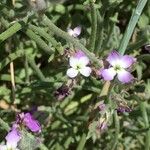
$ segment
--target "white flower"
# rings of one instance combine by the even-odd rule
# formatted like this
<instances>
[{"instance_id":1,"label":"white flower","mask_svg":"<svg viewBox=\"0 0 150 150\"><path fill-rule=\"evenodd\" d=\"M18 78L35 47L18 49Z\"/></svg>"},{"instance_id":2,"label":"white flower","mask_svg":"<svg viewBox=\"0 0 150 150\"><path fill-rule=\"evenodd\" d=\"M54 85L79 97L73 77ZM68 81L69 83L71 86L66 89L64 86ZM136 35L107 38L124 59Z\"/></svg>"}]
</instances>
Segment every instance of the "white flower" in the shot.
<instances>
[{"instance_id":1,"label":"white flower","mask_svg":"<svg viewBox=\"0 0 150 150\"><path fill-rule=\"evenodd\" d=\"M77 37L81 34L81 28L82 27L78 26L73 29L70 29L70 27L67 31L70 36Z\"/></svg>"},{"instance_id":2,"label":"white flower","mask_svg":"<svg viewBox=\"0 0 150 150\"><path fill-rule=\"evenodd\" d=\"M18 148L10 146L11 145L0 145L0 150L20 150Z\"/></svg>"},{"instance_id":3,"label":"white flower","mask_svg":"<svg viewBox=\"0 0 150 150\"><path fill-rule=\"evenodd\" d=\"M90 76L91 72L91 68L87 66L89 63L89 59L82 51L78 51L75 55L75 56L70 57L69 62L69 63L71 67L71 69L70 67L67 71L67 75L71 78L73 78L77 76L79 72L80 73L84 76L86 77Z\"/></svg>"}]
</instances>

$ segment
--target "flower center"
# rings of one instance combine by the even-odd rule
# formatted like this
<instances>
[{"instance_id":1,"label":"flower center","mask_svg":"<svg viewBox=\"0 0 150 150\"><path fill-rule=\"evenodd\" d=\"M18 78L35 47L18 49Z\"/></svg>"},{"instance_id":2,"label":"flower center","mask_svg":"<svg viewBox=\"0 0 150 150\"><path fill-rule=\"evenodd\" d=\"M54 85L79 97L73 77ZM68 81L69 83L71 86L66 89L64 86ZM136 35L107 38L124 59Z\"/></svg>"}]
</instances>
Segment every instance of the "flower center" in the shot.
<instances>
[{"instance_id":1,"label":"flower center","mask_svg":"<svg viewBox=\"0 0 150 150\"><path fill-rule=\"evenodd\" d=\"M81 66L79 65L78 64L76 68L77 70L81 69Z\"/></svg>"},{"instance_id":2,"label":"flower center","mask_svg":"<svg viewBox=\"0 0 150 150\"><path fill-rule=\"evenodd\" d=\"M76 67L77 70L80 70L82 68L82 64L77 64Z\"/></svg>"},{"instance_id":3,"label":"flower center","mask_svg":"<svg viewBox=\"0 0 150 150\"><path fill-rule=\"evenodd\" d=\"M116 72L121 70L121 67L118 65L117 64L114 68L114 69Z\"/></svg>"}]
</instances>

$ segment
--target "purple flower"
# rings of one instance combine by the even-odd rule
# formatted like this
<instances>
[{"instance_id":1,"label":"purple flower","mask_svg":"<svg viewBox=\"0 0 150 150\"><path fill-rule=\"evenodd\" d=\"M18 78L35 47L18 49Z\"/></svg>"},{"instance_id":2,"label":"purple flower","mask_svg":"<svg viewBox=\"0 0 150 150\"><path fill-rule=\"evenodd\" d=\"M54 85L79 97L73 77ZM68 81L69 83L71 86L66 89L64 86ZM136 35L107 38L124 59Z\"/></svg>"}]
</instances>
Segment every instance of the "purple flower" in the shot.
<instances>
[{"instance_id":1,"label":"purple flower","mask_svg":"<svg viewBox=\"0 0 150 150\"><path fill-rule=\"evenodd\" d=\"M102 102L103 103L100 103L98 107L100 111L104 111L106 109L106 105Z\"/></svg>"},{"instance_id":2,"label":"purple flower","mask_svg":"<svg viewBox=\"0 0 150 150\"><path fill-rule=\"evenodd\" d=\"M90 75L92 71L90 67L87 67L87 66L89 63L89 59L83 52L79 50L76 54L75 52L75 55L70 57L69 62L69 63L71 67L71 69L70 67L67 71L67 75L71 78L73 78L77 76L79 72L80 73L84 76L86 77L90 76Z\"/></svg>"},{"instance_id":3,"label":"purple flower","mask_svg":"<svg viewBox=\"0 0 150 150\"><path fill-rule=\"evenodd\" d=\"M107 129L107 123L106 122L102 122L100 126L100 130L103 131Z\"/></svg>"},{"instance_id":4,"label":"purple flower","mask_svg":"<svg viewBox=\"0 0 150 150\"><path fill-rule=\"evenodd\" d=\"M80 50L79 50L74 54L74 58L75 57L79 59L82 57L86 57L85 53Z\"/></svg>"},{"instance_id":5,"label":"purple flower","mask_svg":"<svg viewBox=\"0 0 150 150\"><path fill-rule=\"evenodd\" d=\"M24 116L23 123L33 132L37 132L41 131L41 127L38 121L34 119L32 115L30 113L26 113Z\"/></svg>"},{"instance_id":6,"label":"purple flower","mask_svg":"<svg viewBox=\"0 0 150 150\"><path fill-rule=\"evenodd\" d=\"M81 28L82 27L78 26L73 29L70 29L70 27L67 31L70 36L77 37L81 34Z\"/></svg>"},{"instance_id":7,"label":"purple flower","mask_svg":"<svg viewBox=\"0 0 150 150\"><path fill-rule=\"evenodd\" d=\"M108 126L107 127L107 122L105 118L100 118L98 125L98 129L102 132L106 130Z\"/></svg>"},{"instance_id":8,"label":"purple flower","mask_svg":"<svg viewBox=\"0 0 150 150\"><path fill-rule=\"evenodd\" d=\"M21 135L17 128L12 128L12 129L7 135L5 138L7 142L6 143L7 146L11 148L16 148L17 147L17 143L20 141L21 137Z\"/></svg>"},{"instance_id":9,"label":"purple flower","mask_svg":"<svg viewBox=\"0 0 150 150\"><path fill-rule=\"evenodd\" d=\"M131 112L133 110L127 106L120 106L116 109L118 113L120 113Z\"/></svg>"},{"instance_id":10,"label":"purple flower","mask_svg":"<svg viewBox=\"0 0 150 150\"><path fill-rule=\"evenodd\" d=\"M19 150L17 147L18 143L21 139L21 134L18 129L18 126L14 125L13 126L12 128L5 138L6 140L6 145L0 145L0 150Z\"/></svg>"},{"instance_id":11,"label":"purple flower","mask_svg":"<svg viewBox=\"0 0 150 150\"><path fill-rule=\"evenodd\" d=\"M24 113L26 114L22 113L18 115L17 119L17 123L22 123L23 124L33 132L40 132L41 131L41 127L38 121L34 119L32 115L29 113Z\"/></svg>"},{"instance_id":12,"label":"purple flower","mask_svg":"<svg viewBox=\"0 0 150 150\"><path fill-rule=\"evenodd\" d=\"M128 68L135 62L135 58L131 57L133 56L125 55L123 56L116 51L112 51L109 55L107 59L108 63L109 61L110 66L111 67L107 69L103 69L101 72L102 78L103 76L104 80L109 80L107 81L113 80L116 75L120 82L121 81L123 83L128 83L133 80L134 77L131 74L127 69Z\"/></svg>"}]
</instances>

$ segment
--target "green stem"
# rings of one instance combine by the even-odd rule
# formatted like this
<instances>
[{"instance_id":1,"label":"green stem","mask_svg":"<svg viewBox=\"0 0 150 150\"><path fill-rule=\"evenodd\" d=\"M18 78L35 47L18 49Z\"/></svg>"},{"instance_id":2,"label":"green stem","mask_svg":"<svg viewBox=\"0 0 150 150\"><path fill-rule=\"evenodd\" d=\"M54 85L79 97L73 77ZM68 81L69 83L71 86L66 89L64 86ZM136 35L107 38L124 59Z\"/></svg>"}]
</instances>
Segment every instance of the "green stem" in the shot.
<instances>
[{"instance_id":1,"label":"green stem","mask_svg":"<svg viewBox=\"0 0 150 150\"><path fill-rule=\"evenodd\" d=\"M29 82L29 68L27 56L26 52L25 51L24 63L25 71L26 79L25 79L28 84Z\"/></svg>"},{"instance_id":2,"label":"green stem","mask_svg":"<svg viewBox=\"0 0 150 150\"><path fill-rule=\"evenodd\" d=\"M28 29L34 30L32 31L36 32L42 37L52 44L54 48L55 48L59 51L58 52L62 54L63 48L60 43L59 43L50 35L46 32L45 31L45 30L41 28L34 25L29 24L31 25L27 26L30 28Z\"/></svg>"},{"instance_id":3,"label":"green stem","mask_svg":"<svg viewBox=\"0 0 150 150\"><path fill-rule=\"evenodd\" d=\"M84 6L81 4L72 4L74 5L69 5L68 7L68 11L72 11L74 9L75 10L79 10L86 11L87 10L86 6ZM100 5L96 5L95 8L98 9L100 8Z\"/></svg>"},{"instance_id":4,"label":"green stem","mask_svg":"<svg viewBox=\"0 0 150 150\"><path fill-rule=\"evenodd\" d=\"M0 118L0 125L7 131L11 130L10 129L9 125L4 121Z\"/></svg>"},{"instance_id":5,"label":"green stem","mask_svg":"<svg viewBox=\"0 0 150 150\"><path fill-rule=\"evenodd\" d=\"M4 59L0 62L0 71L7 65L11 62L18 58L23 56L24 54L22 50L19 50L15 52L8 55L8 57Z\"/></svg>"},{"instance_id":6,"label":"green stem","mask_svg":"<svg viewBox=\"0 0 150 150\"><path fill-rule=\"evenodd\" d=\"M43 24L49 27L49 29L53 32L58 36L61 37L70 43L71 43L76 47L79 49L80 49L84 52L85 52L88 57L94 62L100 66L101 66L99 59L98 59L93 55L95 54L90 53L78 40L68 35L67 33L63 31L52 23L52 22L48 17L44 15L43 18Z\"/></svg>"},{"instance_id":7,"label":"green stem","mask_svg":"<svg viewBox=\"0 0 150 150\"><path fill-rule=\"evenodd\" d=\"M91 32L89 44L89 50L93 52L95 49L96 36L97 30L97 13L96 9L94 5L94 2L91 2L91 24L92 24L91 28Z\"/></svg>"},{"instance_id":8,"label":"green stem","mask_svg":"<svg viewBox=\"0 0 150 150\"><path fill-rule=\"evenodd\" d=\"M51 55L53 52L54 54L54 51L50 49L50 47L44 42L46 41L44 41L39 37L41 36L39 36L32 31L33 30L27 29L27 31L25 32L28 37L35 41L40 48L47 53Z\"/></svg>"},{"instance_id":9,"label":"green stem","mask_svg":"<svg viewBox=\"0 0 150 150\"><path fill-rule=\"evenodd\" d=\"M41 81L46 81L46 79L42 72L41 71L37 66L33 58L28 58L30 57L27 58L29 63L32 68L36 73L36 74L39 78Z\"/></svg>"},{"instance_id":10,"label":"green stem","mask_svg":"<svg viewBox=\"0 0 150 150\"><path fill-rule=\"evenodd\" d=\"M116 132L115 130L115 135L114 139L111 150L115 150L118 142L118 138L120 129L120 125L118 116L116 111L115 110L114 117L115 124L115 128Z\"/></svg>"},{"instance_id":11,"label":"green stem","mask_svg":"<svg viewBox=\"0 0 150 150\"><path fill-rule=\"evenodd\" d=\"M147 103L145 102L141 102L140 106L141 108L142 115L144 120L145 126L147 129L149 126L149 121L147 113L146 108ZM148 130L146 134L145 140L146 138L145 145L145 150L149 150L150 148L150 130Z\"/></svg>"},{"instance_id":12,"label":"green stem","mask_svg":"<svg viewBox=\"0 0 150 150\"><path fill-rule=\"evenodd\" d=\"M6 81L10 82L11 80L11 76L8 74L1 74L0 76L0 80L5 81ZM15 83L20 84L25 84L19 77L15 76Z\"/></svg>"},{"instance_id":13,"label":"green stem","mask_svg":"<svg viewBox=\"0 0 150 150\"><path fill-rule=\"evenodd\" d=\"M78 146L77 145L77 150L83 150L86 143L86 135L87 134L83 133Z\"/></svg>"},{"instance_id":14,"label":"green stem","mask_svg":"<svg viewBox=\"0 0 150 150\"><path fill-rule=\"evenodd\" d=\"M99 10L97 10L98 25L97 33L97 37L96 44L95 52L98 54L101 49L101 48L103 41L103 33L104 31L103 24L105 12L106 11L102 10L102 14L101 16Z\"/></svg>"},{"instance_id":15,"label":"green stem","mask_svg":"<svg viewBox=\"0 0 150 150\"><path fill-rule=\"evenodd\" d=\"M119 50L118 51L123 55L125 52L130 39L133 33L135 27L142 12L142 11L146 4L148 0L139 0L138 4L130 19L129 23L127 27L124 35L119 47Z\"/></svg>"},{"instance_id":16,"label":"green stem","mask_svg":"<svg viewBox=\"0 0 150 150\"><path fill-rule=\"evenodd\" d=\"M10 27L9 26L9 22L8 21L3 18L5 17L1 17L0 20L1 24L6 28Z\"/></svg>"},{"instance_id":17,"label":"green stem","mask_svg":"<svg viewBox=\"0 0 150 150\"><path fill-rule=\"evenodd\" d=\"M12 25L12 26L2 33L0 35L0 43L7 39L13 35L17 32L22 29L22 25L20 23L16 22L16 23Z\"/></svg>"}]
</instances>

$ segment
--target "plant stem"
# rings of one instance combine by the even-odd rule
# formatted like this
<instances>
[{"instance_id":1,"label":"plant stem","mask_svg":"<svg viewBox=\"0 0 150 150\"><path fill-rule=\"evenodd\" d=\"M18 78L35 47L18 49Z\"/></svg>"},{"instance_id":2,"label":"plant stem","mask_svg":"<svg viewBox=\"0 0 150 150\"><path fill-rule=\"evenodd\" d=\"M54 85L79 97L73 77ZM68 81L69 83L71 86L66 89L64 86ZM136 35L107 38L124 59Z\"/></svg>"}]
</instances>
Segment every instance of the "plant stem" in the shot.
<instances>
[{"instance_id":1,"label":"plant stem","mask_svg":"<svg viewBox=\"0 0 150 150\"><path fill-rule=\"evenodd\" d=\"M120 129L120 127L118 115L116 111L115 111L114 115L115 127L115 135L114 139L111 150L115 150L118 142L118 137Z\"/></svg>"},{"instance_id":2,"label":"plant stem","mask_svg":"<svg viewBox=\"0 0 150 150\"><path fill-rule=\"evenodd\" d=\"M59 51L58 52L62 54L63 49L64 50L60 43L55 40L51 35L46 32L45 31L45 30L41 28L31 24L28 26L29 28L30 29L35 32L36 32L42 37L52 44L54 48L55 48Z\"/></svg>"},{"instance_id":3,"label":"plant stem","mask_svg":"<svg viewBox=\"0 0 150 150\"><path fill-rule=\"evenodd\" d=\"M145 102L141 102L140 106L141 108L142 115L145 123L145 127L148 128L149 126L149 121L147 113L146 108L147 103ZM146 138L145 145L145 150L149 150L150 148L150 129L149 129L146 134L145 140Z\"/></svg>"},{"instance_id":4,"label":"plant stem","mask_svg":"<svg viewBox=\"0 0 150 150\"><path fill-rule=\"evenodd\" d=\"M91 28L91 32L89 44L89 50L93 52L95 49L96 36L97 30L97 13L96 9L94 5L94 2L91 2L91 24L92 24Z\"/></svg>"},{"instance_id":5,"label":"plant stem","mask_svg":"<svg viewBox=\"0 0 150 150\"><path fill-rule=\"evenodd\" d=\"M44 41L39 37L41 36L39 36L32 31L33 30L27 29L27 31L25 32L27 36L36 42L39 47L47 53L51 55L53 52L54 54L54 51L50 49L50 47L44 42L46 41Z\"/></svg>"},{"instance_id":6,"label":"plant stem","mask_svg":"<svg viewBox=\"0 0 150 150\"><path fill-rule=\"evenodd\" d=\"M10 74L1 74L0 76L0 80L5 81L6 81L10 82L11 81L11 77ZM18 84L24 84L24 83L20 78L15 76L15 82Z\"/></svg>"},{"instance_id":7,"label":"plant stem","mask_svg":"<svg viewBox=\"0 0 150 150\"><path fill-rule=\"evenodd\" d=\"M41 71L37 66L33 58L31 58L27 57L29 63L32 68L36 73L36 74L39 78L41 81L46 81L46 79L42 72Z\"/></svg>"},{"instance_id":8,"label":"plant stem","mask_svg":"<svg viewBox=\"0 0 150 150\"><path fill-rule=\"evenodd\" d=\"M99 54L99 52L101 49L101 48L103 41L103 34L104 30L103 25L105 12L106 11L102 10L102 16L99 11L98 9L97 11L98 24L97 35L96 46L95 50L96 54Z\"/></svg>"},{"instance_id":9,"label":"plant stem","mask_svg":"<svg viewBox=\"0 0 150 150\"><path fill-rule=\"evenodd\" d=\"M7 30L0 34L0 44L2 42L13 35L17 32L22 29L22 25L19 23L17 22L9 28Z\"/></svg>"},{"instance_id":10,"label":"plant stem","mask_svg":"<svg viewBox=\"0 0 150 150\"><path fill-rule=\"evenodd\" d=\"M86 143L86 135L87 134L83 133L78 146L77 145L77 150L83 150Z\"/></svg>"},{"instance_id":11,"label":"plant stem","mask_svg":"<svg viewBox=\"0 0 150 150\"><path fill-rule=\"evenodd\" d=\"M129 23L127 27L124 35L119 47L119 50L118 51L123 55L125 52L130 39L133 33L135 27L142 12L142 11L146 4L148 0L139 0L138 4L130 19Z\"/></svg>"},{"instance_id":12,"label":"plant stem","mask_svg":"<svg viewBox=\"0 0 150 150\"><path fill-rule=\"evenodd\" d=\"M25 82L28 83L29 83L30 79L29 78L29 69L28 60L26 52L23 53L25 53L24 60L25 74L26 75ZM24 49L24 51L25 51L25 50Z\"/></svg>"},{"instance_id":13,"label":"plant stem","mask_svg":"<svg viewBox=\"0 0 150 150\"><path fill-rule=\"evenodd\" d=\"M18 58L23 56L24 55L22 50L19 50L13 53L9 54L7 58L2 60L0 63L0 70L1 70L7 65L11 62Z\"/></svg>"},{"instance_id":14,"label":"plant stem","mask_svg":"<svg viewBox=\"0 0 150 150\"><path fill-rule=\"evenodd\" d=\"M52 23L52 22L45 14L43 17L43 24L49 27L49 29L53 32L58 36L61 37L70 43L72 43L76 48L80 49L84 52L85 52L88 57L94 62L98 65L101 66L99 59L98 59L93 55L95 54L90 53L78 40L70 36L66 32L62 31L62 30Z\"/></svg>"},{"instance_id":15,"label":"plant stem","mask_svg":"<svg viewBox=\"0 0 150 150\"><path fill-rule=\"evenodd\" d=\"M0 118L0 125L7 131L11 130L10 129L9 125L4 121Z\"/></svg>"}]
</instances>

